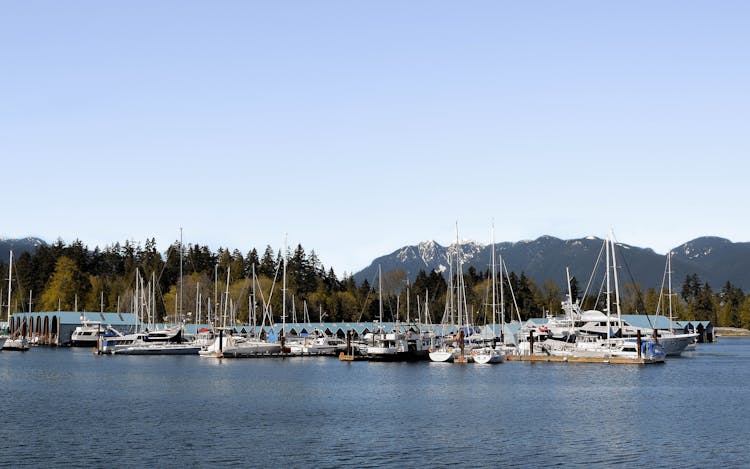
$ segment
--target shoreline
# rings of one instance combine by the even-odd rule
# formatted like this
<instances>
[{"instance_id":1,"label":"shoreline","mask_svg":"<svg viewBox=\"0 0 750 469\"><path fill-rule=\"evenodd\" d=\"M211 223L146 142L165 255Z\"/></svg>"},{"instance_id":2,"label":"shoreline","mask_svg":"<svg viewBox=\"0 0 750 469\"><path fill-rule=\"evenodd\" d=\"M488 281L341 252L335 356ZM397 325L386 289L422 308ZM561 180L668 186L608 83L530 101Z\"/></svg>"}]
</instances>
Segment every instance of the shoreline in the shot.
<instances>
[{"instance_id":1,"label":"shoreline","mask_svg":"<svg viewBox=\"0 0 750 469\"><path fill-rule=\"evenodd\" d=\"M725 327L714 327L714 333L717 337L726 338L737 338L750 337L750 330L741 328Z\"/></svg>"}]
</instances>

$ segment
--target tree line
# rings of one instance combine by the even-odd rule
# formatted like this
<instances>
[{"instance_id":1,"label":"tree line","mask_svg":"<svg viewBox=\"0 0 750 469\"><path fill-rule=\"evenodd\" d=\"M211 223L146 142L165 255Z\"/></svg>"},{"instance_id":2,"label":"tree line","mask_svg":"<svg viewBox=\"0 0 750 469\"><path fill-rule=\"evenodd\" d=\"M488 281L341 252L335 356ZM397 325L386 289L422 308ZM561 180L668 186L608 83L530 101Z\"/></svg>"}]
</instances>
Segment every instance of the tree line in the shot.
<instances>
[{"instance_id":1,"label":"tree line","mask_svg":"<svg viewBox=\"0 0 750 469\"><path fill-rule=\"evenodd\" d=\"M236 249L219 248L215 251L198 244L182 245L176 240L163 254L157 250L155 238L140 243L129 241L91 250L80 239L67 244L60 240L22 254L14 261L12 301L2 296L3 313L10 302L11 311L112 311L129 312L133 310L136 287L136 273L153 286L155 321L196 320L199 312L204 323L211 310L214 318L227 312L239 322L247 324L254 318L260 324L263 310L267 310L275 322L282 322L282 311L286 305L286 321L370 321L379 319L381 312L378 290L382 284L383 321L425 321L439 323L451 317L447 300L457 292L458 278L449 279L441 273L420 271L412 283L403 269L385 272L382 279L363 280L359 285L350 274L339 278L332 268L326 268L313 250L308 254L301 245L284 253L267 246L261 255L255 248L244 254ZM728 281L717 293L694 273L686 277L679 294L670 297L673 315L679 319L709 320L718 326L750 327L750 296ZM506 321L560 314L568 289L549 281L538 284L524 274L497 272L496 308L505 312ZM470 266L462 277L466 311L475 325L493 321L491 270L479 271ZM668 314L669 295L652 288L645 291L636 283L625 283L620 292L620 306L623 314ZM576 279L572 277L570 287L573 298L579 298L584 309L606 309L603 292L582 294ZM8 279L8 265L4 262L0 267L4 279ZM499 304L502 290L502 309Z\"/></svg>"}]
</instances>

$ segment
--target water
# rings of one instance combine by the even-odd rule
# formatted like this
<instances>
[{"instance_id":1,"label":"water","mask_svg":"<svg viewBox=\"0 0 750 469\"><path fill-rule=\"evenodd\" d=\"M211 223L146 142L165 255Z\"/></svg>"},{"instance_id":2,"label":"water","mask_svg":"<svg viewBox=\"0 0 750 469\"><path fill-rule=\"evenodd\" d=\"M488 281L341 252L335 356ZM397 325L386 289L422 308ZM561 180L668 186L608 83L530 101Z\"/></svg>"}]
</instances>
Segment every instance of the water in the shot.
<instances>
[{"instance_id":1,"label":"water","mask_svg":"<svg viewBox=\"0 0 750 469\"><path fill-rule=\"evenodd\" d=\"M750 339L726 339L714 344L702 344L691 357L668 360L664 365L643 366L506 362L498 365L402 364L357 362L344 363L328 358L218 360L193 357L94 356L89 350L36 348L26 353L0 352L0 390L5 397L0 436L0 467L210 467L449 467L549 466L750 467L747 439L749 428Z\"/></svg>"}]
</instances>

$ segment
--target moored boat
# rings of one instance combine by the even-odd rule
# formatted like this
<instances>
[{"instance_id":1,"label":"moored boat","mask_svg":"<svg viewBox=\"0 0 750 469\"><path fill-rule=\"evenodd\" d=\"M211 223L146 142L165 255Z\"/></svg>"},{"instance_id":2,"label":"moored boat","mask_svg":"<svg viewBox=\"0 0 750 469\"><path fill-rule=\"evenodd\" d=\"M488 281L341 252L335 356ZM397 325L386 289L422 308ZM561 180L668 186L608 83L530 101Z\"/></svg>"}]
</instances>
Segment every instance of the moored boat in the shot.
<instances>
[{"instance_id":1,"label":"moored boat","mask_svg":"<svg viewBox=\"0 0 750 469\"><path fill-rule=\"evenodd\" d=\"M17 332L11 336L6 338L2 344L2 350L7 351L29 351L29 344L25 336L25 328L22 327L22 333ZM7 318L8 325L10 324L11 318L10 314L11 310L12 277L13 267L13 251L11 250L9 254L8 293L7 297L8 301Z\"/></svg>"},{"instance_id":2,"label":"moored boat","mask_svg":"<svg viewBox=\"0 0 750 469\"><path fill-rule=\"evenodd\" d=\"M26 338L21 336L10 338L6 338L2 346L2 351L28 351L30 347L28 342Z\"/></svg>"},{"instance_id":3,"label":"moored boat","mask_svg":"<svg viewBox=\"0 0 750 469\"><path fill-rule=\"evenodd\" d=\"M474 363L480 364L501 363L503 360L503 354L501 350L492 347L488 345L471 351L471 355L473 359Z\"/></svg>"}]
</instances>

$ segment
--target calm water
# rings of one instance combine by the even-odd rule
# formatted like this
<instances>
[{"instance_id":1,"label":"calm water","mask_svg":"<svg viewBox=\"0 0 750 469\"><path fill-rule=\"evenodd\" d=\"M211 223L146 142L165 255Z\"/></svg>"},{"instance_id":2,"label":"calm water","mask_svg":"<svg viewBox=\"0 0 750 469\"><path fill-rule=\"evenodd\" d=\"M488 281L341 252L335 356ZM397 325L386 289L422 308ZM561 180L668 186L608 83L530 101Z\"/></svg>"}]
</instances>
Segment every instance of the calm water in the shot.
<instances>
[{"instance_id":1,"label":"calm water","mask_svg":"<svg viewBox=\"0 0 750 469\"><path fill-rule=\"evenodd\" d=\"M260 359L225 361L195 357L157 357L95 356L89 350L36 348L26 353L0 352L0 391L6 397L0 435L0 466L153 467L261 466L266 467L372 467L515 466L750 467L748 440L750 433L750 339L724 339L718 343L701 345L689 358L670 359L665 365L637 366L509 363L487 365L345 363L325 358Z\"/></svg>"}]
</instances>

